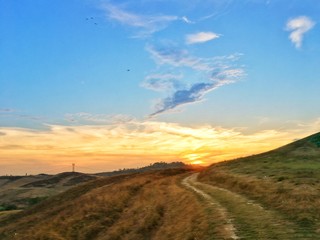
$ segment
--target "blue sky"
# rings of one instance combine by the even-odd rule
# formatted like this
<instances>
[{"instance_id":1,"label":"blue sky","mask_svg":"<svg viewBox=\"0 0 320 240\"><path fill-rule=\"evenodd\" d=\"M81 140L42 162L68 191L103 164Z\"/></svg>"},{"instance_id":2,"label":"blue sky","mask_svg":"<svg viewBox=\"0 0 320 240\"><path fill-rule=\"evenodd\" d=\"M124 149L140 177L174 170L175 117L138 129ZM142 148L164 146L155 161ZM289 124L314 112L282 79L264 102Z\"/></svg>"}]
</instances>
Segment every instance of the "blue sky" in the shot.
<instances>
[{"instance_id":1,"label":"blue sky","mask_svg":"<svg viewBox=\"0 0 320 240\"><path fill-rule=\"evenodd\" d=\"M320 2L316 0L297 1L253 0L214 0L168 1L164 0L108 1L85 0L49 1L32 0L16 1L0 0L0 130L4 139L16 130L15 136L28 132L41 131L58 135L63 133L53 132L54 126L79 128L90 125L92 131L100 131L95 127L106 128L127 124L123 136L132 130L132 120L137 135L145 134L145 126L155 123L159 126L174 124L177 128L188 127L192 131L207 125L209 133L212 129L223 129L227 132L233 131L242 136L252 137L256 134L271 132L286 136L279 144L304 134L319 131L320 47L319 14ZM13 137L2 141L21 149L28 149L28 146L20 146ZM1 147L8 150L8 144ZM180 158L173 154L172 159ZM138 163L132 160L132 166ZM30 161L24 158L23 163Z\"/></svg>"}]
</instances>

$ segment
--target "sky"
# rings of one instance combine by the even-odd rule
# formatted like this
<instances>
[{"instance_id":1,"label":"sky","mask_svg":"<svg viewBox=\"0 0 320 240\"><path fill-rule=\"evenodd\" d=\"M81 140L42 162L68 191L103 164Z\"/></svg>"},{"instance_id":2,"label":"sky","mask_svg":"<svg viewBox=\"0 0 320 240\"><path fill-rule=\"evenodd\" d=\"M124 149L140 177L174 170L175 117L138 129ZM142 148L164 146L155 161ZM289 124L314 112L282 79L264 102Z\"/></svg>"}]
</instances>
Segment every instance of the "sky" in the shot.
<instances>
[{"instance_id":1,"label":"sky","mask_svg":"<svg viewBox=\"0 0 320 240\"><path fill-rule=\"evenodd\" d=\"M76 170L83 172L99 172L147 165L157 161L179 161L206 165L267 151L320 131L320 30L320 0L191 0L187 1L177 0L26 0L20 1L0 0L0 174L22 174L53 173L71 170L71 164L76 163Z\"/></svg>"}]
</instances>

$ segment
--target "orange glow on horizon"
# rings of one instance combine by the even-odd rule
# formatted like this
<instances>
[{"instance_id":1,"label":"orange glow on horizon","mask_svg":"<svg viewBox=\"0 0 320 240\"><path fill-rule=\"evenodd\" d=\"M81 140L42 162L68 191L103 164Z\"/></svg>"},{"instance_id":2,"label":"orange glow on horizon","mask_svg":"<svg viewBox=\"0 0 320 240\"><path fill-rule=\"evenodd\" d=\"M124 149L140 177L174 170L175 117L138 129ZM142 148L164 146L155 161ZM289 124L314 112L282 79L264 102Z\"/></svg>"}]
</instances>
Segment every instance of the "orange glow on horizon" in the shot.
<instances>
[{"instance_id":1,"label":"orange glow on horizon","mask_svg":"<svg viewBox=\"0 0 320 240\"><path fill-rule=\"evenodd\" d=\"M87 172L108 171L121 168L140 167L159 161L171 162L176 161L182 161L187 163L208 165L214 163L254 154L270 150L290 142L295 138L303 137L308 134L306 130L299 132L281 132L274 130L265 130L250 134L244 134L234 129L227 129L209 126L193 127L187 127L174 123L150 121L138 122L137 120L124 123L103 125L66 126L56 125L49 126L47 130L34 130L19 128L0 128L0 175L7 174L18 174L47 172L60 166L68 166L74 162L76 166L86 168Z\"/></svg>"}]
</instances>

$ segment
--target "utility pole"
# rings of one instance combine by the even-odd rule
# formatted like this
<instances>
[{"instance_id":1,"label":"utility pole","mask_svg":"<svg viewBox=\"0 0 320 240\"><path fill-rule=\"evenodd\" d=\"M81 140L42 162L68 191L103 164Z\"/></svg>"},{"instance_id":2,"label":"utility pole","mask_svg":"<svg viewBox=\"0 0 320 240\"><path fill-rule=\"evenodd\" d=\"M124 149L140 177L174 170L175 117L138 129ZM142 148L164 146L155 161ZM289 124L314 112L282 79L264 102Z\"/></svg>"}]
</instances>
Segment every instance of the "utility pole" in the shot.
<instances>
[{"instance_id":1,"label":"utility pole","mask_svg":"<svg viewBox=\"0 0 320 240\"><path fill-rule=\"evenodd\" d=\"M75 163L72 163L72 172L75 172Z\"/></svg>"}]
</instances>

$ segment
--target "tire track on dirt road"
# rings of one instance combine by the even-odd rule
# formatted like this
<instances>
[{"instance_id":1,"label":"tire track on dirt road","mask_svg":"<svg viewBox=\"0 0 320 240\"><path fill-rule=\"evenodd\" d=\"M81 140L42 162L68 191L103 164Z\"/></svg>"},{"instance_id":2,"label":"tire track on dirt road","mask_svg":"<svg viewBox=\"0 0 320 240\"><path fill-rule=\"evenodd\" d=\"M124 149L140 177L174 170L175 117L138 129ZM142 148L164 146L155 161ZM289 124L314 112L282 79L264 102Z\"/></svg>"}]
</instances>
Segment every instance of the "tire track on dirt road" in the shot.
<instances>
[{"instance_id":1,"label":"tire track on dirt road","mask_svg":"<svg viewBox=\"0 0 320 240\"><path fill-rule=\"evenodd\" d=\"M246 197L230 191L226 189L200 182L197 179L199 173L195 173L183 179L182 182L185 186L194 191L216 207L216 208L224 217L228 224L224 227L229 230L229 237L232 239L260 239L258 240L267 239L305 239L301 236L297 236L300 235L295 231L296 227L293 223L286 220L278 213L264 208L259 204L246 198Z\"/></svg>"},{"instance_id":2,"label":"tire track on dirt road","mask_svg":"<svg viewBox=\"0 0 320 240\"><path fill-rule=\"evenodd\" d=\"M188 188L192 190L205 199L206 199L209 204L213 207L217 214L222 218L224 223L221 227L225 230L223 232L224 238L225 239L239 239L239 238L236 234L236 230L233 224L232 223L232 219L229 218L226 209L224 208L216 201L209 195L203 191L193 185L193 183L198 180L197 179L198 173L190 175L182 180L182 184Z\"/></svg>"}]
</instances>

